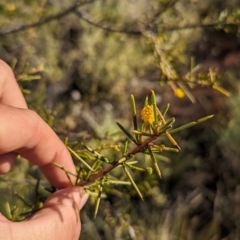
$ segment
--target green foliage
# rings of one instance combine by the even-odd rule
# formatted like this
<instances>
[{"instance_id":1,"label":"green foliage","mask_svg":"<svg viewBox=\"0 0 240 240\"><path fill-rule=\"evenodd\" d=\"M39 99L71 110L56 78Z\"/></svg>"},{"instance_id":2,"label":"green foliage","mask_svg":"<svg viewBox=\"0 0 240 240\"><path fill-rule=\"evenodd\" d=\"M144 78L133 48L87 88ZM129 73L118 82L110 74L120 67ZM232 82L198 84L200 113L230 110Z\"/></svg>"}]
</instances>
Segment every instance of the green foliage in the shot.
<instances>
[{"instance_id":1,"label":"green foliage","mask_svg":"<svg viewBox=\"0 0 240 240\"><path fill-rule=\"evenodd\" d=\"M237 208L237 183L231 176L233 170L235 179L238 179L237 114L237 96L228 109L232 116L224 111L225 98L208 89L212 88L229 97L229 85L224 80L229 79L235 82L238 78L234 73L223 75L221 71L226 70L222 65L207 65L201 58L201 51L195 53L196 45L202 50L205 45L205 34L220 32L236 35L239 33L239 3L235 1L190 1L186 0L136 1L30 1L0 2L0 56L8 62L13 62L14 70L30 107L40 114L65 142L72 154L77 167L79 183L91 190L92 197L82 214L83 226L82 239L153 239L201 239L223 238L227 236L223 229L237 239L239 230L238 224L239 217L228 209L229 202ZM18 164L12 174L4 176L0 186L6 197L1 205L7 216L14 220L20 220L27 216L21 214L30 212L39 207L33 204L38 195L36 188L39 176L34 174L35 170L23 161L21 172ZM146 106L153 101L154 121L149 125L141 124L139 108L135 106ZM12 192L17 191L20 197L5 193L8 181L13 182L15 177L19 182L27 178L33 192L24 192L22 187L12 183ZM120 160L120 164L107 174L99 178L91 177ZM211 126L205 123L194 126L207 119L194 120L210 114L216 114ZM44 189L47 185L40 176L40 189L41 201L48 195ZM220 42L219 48L207 51L208 59L215 59L214 52L229 45ZM157 138L149 148L137 148L153 136ZM80 100L75 100L68 95L75 89L80 92ZM143 99L149 89L154 89L157 97ZM136 148L141 151L131 159L124 158ZM138 202L138 195L144 198L145 202ZM85 185L87 179L95 179L90 183ZM217 45L219 37L213 37ZM171 154L179 151L181 145L182 151L178 154ZM98 212L95 221L90 220ZM190 106L188 99L195 104ZM128 98L131 94L130 108ZM215 183L217 190L211 188ZM196 126L189 131L186 128ZM183 129L181 133L173 135ZM116 118L118 123L114 124Z\"/></svg>"}]
</instances>

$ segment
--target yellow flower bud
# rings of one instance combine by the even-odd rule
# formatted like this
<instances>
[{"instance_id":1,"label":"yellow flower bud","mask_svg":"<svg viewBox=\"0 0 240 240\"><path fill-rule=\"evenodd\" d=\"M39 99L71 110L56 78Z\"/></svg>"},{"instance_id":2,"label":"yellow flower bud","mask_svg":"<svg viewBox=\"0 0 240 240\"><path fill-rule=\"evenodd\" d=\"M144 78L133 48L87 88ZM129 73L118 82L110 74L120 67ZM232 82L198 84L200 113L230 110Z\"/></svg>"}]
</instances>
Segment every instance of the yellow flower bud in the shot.
<instances>
[{"instance_id":1,"label":"yellow flower bud","mask_svg":"<svg viewBox=\"0 0 240 240\"><path fill-rule=\"evenodd\" d=\"M153 171L154 170L150 167L146 167L146 173L147 171L148 175L152 175Z\"/></svg>"}]
</instances>

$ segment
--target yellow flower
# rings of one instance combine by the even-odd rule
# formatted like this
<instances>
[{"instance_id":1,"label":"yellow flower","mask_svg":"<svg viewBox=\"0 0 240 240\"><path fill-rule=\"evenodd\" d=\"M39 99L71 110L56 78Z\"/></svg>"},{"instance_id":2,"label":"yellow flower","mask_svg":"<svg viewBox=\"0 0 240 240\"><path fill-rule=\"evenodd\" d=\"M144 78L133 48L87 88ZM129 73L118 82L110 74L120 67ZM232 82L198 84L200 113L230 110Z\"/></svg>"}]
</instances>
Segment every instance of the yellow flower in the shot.
<instances>
[{"instance_id":1,"label":"yellow flower","mask_svg":"<svg viewBox=\"0 0 240 240\"><path fill-rule=\"evenodd\" d=\"M12 12L15 11L16 7L17 6L13 3L7 3L5 7L5 8L8 12Z\"/></svg>"},{"instance_id":2,"label":"yellow flower","mask_svg":"<svg viewBox=\"0 0 240 240\"><path fill-rule=\"evenodd\" d=\"M152 124L154 122L154 118L153 105L148 105L144 107L141 111L141 119L146 123Z\"/></svg>"},{"instance_id":3,"label":"yellow flower","mask_svg":"<svg viewBox=\"0 0 240 240\"><path fill-rule=\"evenodd\" d=\"M179 98L183 98L185 95L184 91L180 88L176 88L174 91L174 95Z\"/></svg>"}]
</instances>

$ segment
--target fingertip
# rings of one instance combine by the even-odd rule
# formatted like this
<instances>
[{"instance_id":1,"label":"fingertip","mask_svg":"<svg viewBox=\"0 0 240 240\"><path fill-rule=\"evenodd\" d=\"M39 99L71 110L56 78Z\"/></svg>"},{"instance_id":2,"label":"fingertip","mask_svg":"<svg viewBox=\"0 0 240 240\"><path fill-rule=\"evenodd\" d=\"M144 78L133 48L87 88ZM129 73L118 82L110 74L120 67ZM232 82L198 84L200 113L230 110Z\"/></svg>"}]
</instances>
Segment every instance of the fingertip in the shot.
<instances>
[{"instance_id":1,"label":"fingertip","mask_svg":"<svg viewBox=\"0 0 240 240\"><path fill-rule=\"evenodd\" d=\"M8 154L4 154L0 155L0 173L3 174L8 173L11 169L15 162L17 155L18 154L12 153L6 153Z\"/></svg>"},{"instance_id":2,"label":"fingertip","mask_svg":"<svg viewBox=\"0 0 240 240\"><path fill-rule=\"evenodd\" d=\"M50 207L53 205L60 204L66 206L72 206L73 204L77 206L80 206L81 199L79 191L79 189L75 187L67 187L67 188L59 190L53 194L45 201L44 206L45 207Z\"/></svg>"},{"instance_id":3,"label":"fingertip","mask_svg":"<svg viewBox=\"0 0 240 240\"><path fill-rule=\"evenodd\" d=\"M59 205L60 204L64 206L68 206L73 207L79 211L80 211L85 204L88 198L88 194L83 188L76 186L74 187L70 187L63 189L59 190L49 197L44 204L44 207L51 207L57 204Z\"/></svg>"}]
</instances>

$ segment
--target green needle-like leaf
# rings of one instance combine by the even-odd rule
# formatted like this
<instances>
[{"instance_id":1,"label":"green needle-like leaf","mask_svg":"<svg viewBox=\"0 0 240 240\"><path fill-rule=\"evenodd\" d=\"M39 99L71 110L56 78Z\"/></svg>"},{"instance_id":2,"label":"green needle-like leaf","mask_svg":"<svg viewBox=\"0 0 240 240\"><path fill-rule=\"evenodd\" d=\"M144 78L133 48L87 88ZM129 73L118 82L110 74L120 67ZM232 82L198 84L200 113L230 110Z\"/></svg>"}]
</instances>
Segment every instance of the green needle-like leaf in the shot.
<instances>
[{"instance_id":1,"label":"green needle-like leaf","mask_svg":"<svg viewBox=\"0 0 240 240\"><path fill-rule=\"evenodd\" d=\"M69 181L73 187L74 185L70 177L70 175L77 177L75 173L73 173L66 169L62 166L55 162L52 163L52 164L57 167L63 170L67 176Z\"/></svg>"},{"instance_id":2,"label":"green needle-like leaf","mask_svg":"<svg viewBox=\"0 0 240 240\"><path fill-rule=\"evenodd\" d=\"M126 139L124 143L123 154L123 155L127 153L128 149L128 139Z\"/></svg>"},{"instance_id":3,"label":"green needle-like leaf","mask_svg":"<svg viewBox=\"0 0 240 240\"><path fill-rule=\"evenodd\" d=\"M165 134L169 140L173 145L174 146L178 148L180 151L181 149L177 143L174 139L170 134L171 133L167 132ZM163 124L166 124L166 121L164 117L160 111L161 110L157 109L158 111L159 118L162 120Z\"/></svg>"},{"instance_id":4,"label":"green needle-like leaf","mask_svg":"<svg viewBox=\"0 0 240 240\"><path fill-rule=\"evenodd\" d=\"M21 195L17 192L14 194L27 206L32 209L32 207Z\"/></svg>"},{"instance_id":5,"label":"green needle-like leaf","mask_svg":"<svg viewBox=\"0 0 240 240\"><path fill-rule=\"evenodd\" d=\"M83 144L82 145L83 147L93 154L96 158L96 160L99 160L103 162L109 163L110 161L105 157L96 151L87 146Z\"/></svg>"},{"instance_id":6,"label":"green needle-like leaf","mask_svg":"<svg viewBox=\"0 0 240 240\"><path fill-rule=\"evenodd\" d=\"M58 168L62 169L63 171L68 173L68 174L73 176L76 177L76 174L71 172L62 166L55 162L53 162L53 165Z\"/></svg>"},{"instance_id":7,"label":"green needle-like leaf","mask_svg":"<svg viewBox=\"0 0 240 240\"><path fill-rule=\"evenodd\" d=\"M231 93L222 87L216 84L213 85L213 89L214 89L218 91L224 95L228 97L232 94Z\"/></svg>"},{"instance_id":8,"label":"green needle-like leaf","mask_svg":"<svg viewBox=\"0 0 240 240\"><path fill-rule=\"evenodd\" d=\"M11 61L10 65L13 71L15 68L18 60L17 59L17 58L15 58Z\"/></svg>"},{"instance_id":9,"label":"green needle-like leaf","mask_svg":"<svg viewBox=\"0 0 240 240\"><path fill-rule=\"evenodd\" d=\"M154 117L154 123L157 123L158 121L158 117L157 113L158 111L156 102L156 98L155 93L152 89L151 93L152 92L151 98L153 107Z\"/></svg>"},{"instance_id":10,"label":"green needle-like leaf","mask_svg":"<svg viewBox=\"0 0 240 240\"><path fill-rule=\"evenodd\" d=\"M126 166L131 169L134 170L142 172L145 172L147 170L145 168L139 167L131 164L125 163Z\"/></svg>"},{"instance_id":11,"label":"green needle-like leaf","mask_svg":"<svg viewBox=\"0 0 240 240\"><path fill-rule=\"evenodd\" d=\"M167 105L164 110L163 109L162 115L165 117L168 110L170 106L170 104L167 104Z\"/></svg>"},{"instance_id":12,"label":"green needle-like leaf","mask_svg":"<svg viewBox=\"0 0 240 240\"><path fill-rule=\"evenodd\" d=\"M41 79L41 76L39 75L31 75L33 76L30 75L28 76L23 76L19 78L18 77L18 81L28 81L37 80Z\"/></svg>"},{"instance_id":13,"label":"green needle-like leaf","mask_svg":"<svg viewBox=\"0 0 240 240\"><path fill-rule=\"evenodd\" d=\"M147 136L151 137L155 135L150 133L145 132L141 132L136 130L132 130L133 133L139 135Z\"/></svg>"},{"instance_id":14,"label":"green needle-like leaf","mask_svg":"<svg viewBox=\"0 0 240 240\"><path fill-rule=\"evenodd\" d=\"M127 137L136 144L137 144L137 142L131 134L119 123L117 121L116 123L120 129L124 132Z\"/></svg>"},{"instance_id":15,"label":"green needle-like leaf","mask_svg":"<svg viewBox=\"0 0 240 240\"><path fill-rule=\"evenodd\" d=\"M139 189L136 184L131 175L123 163L122 165L123 169L131 183L134 188L138 194L141 199L143 200L143 197Z\"/></svg>"},{"instance_id":16,"label":"green needle-like leaf","mask_svg":"<svg viewBox=\"0 0 240 240\"><path fill-rule=\"evenodd\" d=\"M170 130L169 133L173 134L181 131L196 125L203 122L208 120L212 118L214 115L211 115L207 116L196 121L192 122L189 123L181 126L177 128Z\"/></svg>"},{"instance_id":17,"label":"green needle-like leaf","mask_svg":"<svg viewBox=\"0 0 240 240\"><path fill-rule=\"evenodd\" d=\"M179 149L177 148L164 147L163 146L162 151L167 151L177 153L179 152Z\"/></svg>"},{"instance_id":18,"label":"green needle-like leaf","mask_svg":"<svg viewBox=\"0 0 240 240\"><path fill-rule=\"evenodd\" d=\"M77 172L77 177L75 183L76 186L78 182L79 182L81 173L81 168L80 166ZM90 172L91 172L91 171L90 170Z\"/></svg>"},{"instance_id":19,"label":"green needle-like leaf","mask_svg":"<svg viewBox=\"0 0 240 240\"><path fill-rule=\"evenodd\" d=\"M210 119L213 117L214 117L214 115L210 115L208 116L207 116L203 118L197 120L197 124L200 123L201 123Z\"/></svg>"},{"instance_id":20,"label":"green needle-like leaf","mask_svg":"<svg viewBox=\"0 0 240 240\"><path fill-rule=\"evenodd\" d=\"M21 88L22 93L27 95L28 94L32 93L31 92L30 90Z\"/></svg>"},{"instance_id":21,"label":"green needle-like leaf","mask_svg":"<svg viewBox=\"0 0 240 240\"><path fill-rule=\"evenodd\" d=\"M166 132L166 135L169 140L173 145L174 146L178 149L179 149L180 152L181 150L181 148L180 147L175 140L170 134L169 132Z\"/></svg>"},{"instance_id":22,"label":"green needle-like leaf","mask_svg":"<svg viewBox=\"0 0 240 240\"><path fill-rule=\"evenodd\" d=\"M118 180L110 180L109 179L108 184L121 185L131 185L131 182Z\"/></svg>"},{"instance_id":23,"label":"green needle-like leaf","mask_svg":"<svg viewBox=\"0 0 240 240\"><path fill-rule=\"evenodd\" d=\"M93 165L92 167L94 170L96 172L102 163L102 161L98 160L96 160ZM86 178L87 179L90 177L93 172L94 171L89 171Z\"/></svg>"},{"instance_id":24,"label":"green needle-like leaf","mask_svg":"<svg viewBox=\"0 0 240 240\"><path fill-rule=\"evenodd\" d=\"M148 104L148 96L146 96L144 103L144 107L146 107Z\"/></svg>"},{"instance_id":25,"label":"green needle-like leaf","mask_svg":"<svg viewBox=\"0 0 240 240\"><path fill-rule=\"evenodd\" d=\"M121 164L129 159L130 158L128 158L124 156L118 160L118 163Z\"/></svg>"},{"instance_id":26,"label":"green needle-like leaf","mask_svg":"<svg viewBox=\"0 0 240 240\"><path fill-rule=\"evenodd\" d=\"M174 117L165 122L165 124L161 127L159 129L160 133L161 132L169 128L170 126L171 128L171 125L175 122L175 118Z\"/></svg>"},{"instance_id":27,"label":"green needle-like leaf","mask_svg":"<svg viewBox=\"0 0 240 240\"><path fill-rule=\"evenodd\" d=\"M0 198L0 211L2 214L3 215L10 220L12 220L12 215L10 206L9 202L2 201Z\"/></svg>"},{"instance_id":28,"label":"green needle-like leaf","mask_svg":"<svg viewBox=\"0 0 240 240\"><path fill-rule=\"evenodd\" d=\"M135 100L133 95L131 95L131 105L132 109L133 121L133 125L135 130L137 130L137 120L136 111L136 107Z\"/></svg>"},{"instance_id":29,"label":"green needle-like leaf","mask_svg":"<svg viewBox=\"0 0 240 240\"><path fill-rule=\"evenodd\" d=\"M99 189L97 198L95 206L94 214L94 218L96 218L99 208L101 198L102 190L102 185L101 183L98 187Z\"/></svg>"},{"instance_id":30,"label":"green needle-like leaf","mask_svg":"<svg viewBox=\"0 0 240 240\"><path fill-rule=\"evenodd\" d=\"M64 142L65 145L67 146L69 142L69 141L68 137L65 137Z\"/></svg>"},{"instance_id":31,"label":"green needle-like leaf","mask_svg":"<svg viewBox=\"0 0 240 240\"><path fill-rule=\"evenodd\" d=\"M94 171L90 165L85 161L73 150L69 147L67 147L69 151L70 151L73 156L74 156L88 168L89 170Z\"/></svg>"},{"instance_id":32,"label":"green needle-like leaf","mask_svg":"<svg viewBox=\"0 0 240 240\"><path fill-rule=\"evenodd\" d=\"M150 156L153 163L154 168L159 177L162 178L161 172L159 167L157 163L157 161L150 147L148 148L149 150Z\"/></svg>"},{"instance_id":33,"label":"green needle-like leaf","mask_svg":"<svg viewBox=\"0 0 240 240\"><path fill-rule=\"evenodd\" d=\"M143 121L141 123L140 132L143 132L145 128L145 125Z\"/></svg>"}]
</instances>

